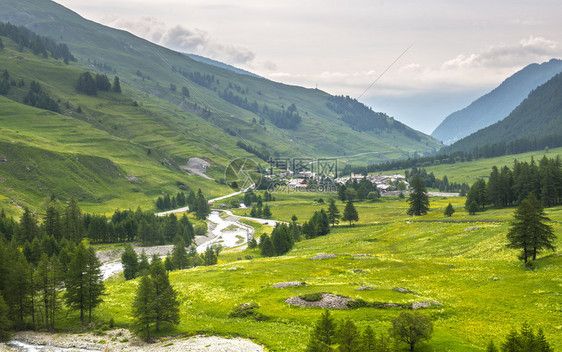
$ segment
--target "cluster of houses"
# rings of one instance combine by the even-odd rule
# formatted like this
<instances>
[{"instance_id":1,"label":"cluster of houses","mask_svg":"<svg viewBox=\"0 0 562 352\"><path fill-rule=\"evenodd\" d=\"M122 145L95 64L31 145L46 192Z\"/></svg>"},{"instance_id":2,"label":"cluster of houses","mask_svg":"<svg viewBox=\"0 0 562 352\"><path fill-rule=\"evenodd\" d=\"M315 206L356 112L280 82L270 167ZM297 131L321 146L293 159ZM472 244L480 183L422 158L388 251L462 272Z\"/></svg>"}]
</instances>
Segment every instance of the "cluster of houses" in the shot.
<instances>
[{"instance_id":1,"label":"cluster of houses","mask_svg":"<svg viewBox=\"0 0 562 352\"><path fill-rule=\"evenodd\" d=\"M374 175L369 175L365 176L360 174L359 175L352 173L350 174L352 175L345 177L338 178L334 180L339 184L347 184L350 180L352 183L355 179L358 182L365 178L375 185L380 192L384 193L396 190L399 183L403 182L406 190L409 188L409 184L406 179L404 175L398 174L386 175L382 174Z\"/></svg>"},{"instance_id":2,"label":"cluster of houses","mask_svg":"<svg viewBox=\"0 0 562 352\"><path fill-rule=\"evenodd\" d=\"M409 184L404 175L399 174L385 175L381 174L375 175L367 175L367 176L351 173L351 175L349 176L337 178L333 182L344 185L355 180L358 182L365 178L375 185L382 194L397 191L397 185L401 182L403 182L403 189L409 189ZM318 181L318 178L316 174L309 172L292 175L288 174L284 175L291 177L286 185L291 189L299 190L300 189L304 190L307 189L307 180L314 180Z\"/></svg>"}]
</instances>

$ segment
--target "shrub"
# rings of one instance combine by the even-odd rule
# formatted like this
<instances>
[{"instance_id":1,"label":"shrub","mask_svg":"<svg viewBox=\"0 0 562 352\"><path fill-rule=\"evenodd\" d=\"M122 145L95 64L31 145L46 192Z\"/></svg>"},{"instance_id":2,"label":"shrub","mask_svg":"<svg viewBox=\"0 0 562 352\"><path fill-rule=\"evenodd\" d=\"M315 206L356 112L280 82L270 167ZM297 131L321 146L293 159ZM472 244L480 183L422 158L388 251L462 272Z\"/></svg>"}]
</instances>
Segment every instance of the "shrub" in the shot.
<instances>
[{"instance_id":1,"label":"shrub","mask_svg":"<svg viewBox=\"0 0 562 352\"><path fill-rule=\"evenodd\" d=\"M229 314L229 317L234 318L242 318L251 317L258 321L264 321L268 319L268 318L257 311L259 305L250 301L249 303L244 303L240 305L234 307Z\"/></svg>"},{"instance_id":2,"label":"shrub","mask_svg":"<svg viewBox=\"0 0 562 352\"><path fill-rule=\"evenodd\" d=\"M316 302L321 300L323 296L324 295L320 292L315 292L317 293L310 293L299 296L302 299L308 302Z\"/></svg>"}]
</instances>

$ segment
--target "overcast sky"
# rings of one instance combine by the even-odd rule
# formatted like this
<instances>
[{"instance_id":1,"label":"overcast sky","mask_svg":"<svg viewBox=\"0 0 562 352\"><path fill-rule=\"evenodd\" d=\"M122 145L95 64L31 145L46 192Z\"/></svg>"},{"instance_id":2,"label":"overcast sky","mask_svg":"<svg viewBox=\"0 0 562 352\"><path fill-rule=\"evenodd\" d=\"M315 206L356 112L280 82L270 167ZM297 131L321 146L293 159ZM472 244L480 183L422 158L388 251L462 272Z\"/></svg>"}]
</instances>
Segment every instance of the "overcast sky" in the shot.
<instances>
[{"instance_id":1,"label":"overcast sky","mask_svg":"<svg viewBox=\"0 0 562 352\"><path fill-rule=\"evenodd\" d=\"M256 0L55 0L89 19L122 29L175 50L202 55L246 69L273 80L308 87L317 87L332 94L351 96L423 132L430 133L450 113L463 107L501 83L504 79L530 63L562 57L562 48L560 44L562 1L556 0L533 1L505 0L441 0L426 2L411 0L353 0L349 1L313 0L288 0L278 1ZM390 66L389 70L368 90L364 91Z\"/></svg>"}]
</instances>

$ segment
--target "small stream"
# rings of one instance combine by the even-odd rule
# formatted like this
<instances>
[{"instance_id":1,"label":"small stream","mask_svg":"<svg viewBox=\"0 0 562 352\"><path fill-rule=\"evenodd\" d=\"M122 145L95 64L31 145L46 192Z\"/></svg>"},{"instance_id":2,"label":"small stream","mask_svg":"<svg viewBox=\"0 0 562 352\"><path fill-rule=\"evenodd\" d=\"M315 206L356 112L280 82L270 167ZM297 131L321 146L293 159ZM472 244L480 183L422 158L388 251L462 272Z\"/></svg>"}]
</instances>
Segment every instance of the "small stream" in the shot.
<instances>
[{"instance_id":1,"label":"small stream","mask_svg":"<svg viewBox=\"0 0 562 352\"><path fill-rule=\"evenodd\" d=\"M7 346L14 348L18 351L27 352L99 352L103 350L98 350L75 348L64 348L52 346L31 344L15 340L13 340L6 343Z\"/></svg>"},{"instance_id":2,"label":"small stream","mask_svg":"<svg viewBox=\"0 0 562 352\"><path fill-rule=\"evenodd\" d=\"M248 242L248 238L251 234L253 230L250 226L242 224L235 220L230 216L225 219L221 217L219 211L212 211L206 220L215 224L215 228L211 231L214 238L197 246L197 253L204 253L208 246L215 244L220 244L224 248L230 248L242 245ZM100 268L103 276L103 280L105 280L117 273L124 271L120 260L116 261L112 261L104 262Z\"/></svg>"}]
</instances>

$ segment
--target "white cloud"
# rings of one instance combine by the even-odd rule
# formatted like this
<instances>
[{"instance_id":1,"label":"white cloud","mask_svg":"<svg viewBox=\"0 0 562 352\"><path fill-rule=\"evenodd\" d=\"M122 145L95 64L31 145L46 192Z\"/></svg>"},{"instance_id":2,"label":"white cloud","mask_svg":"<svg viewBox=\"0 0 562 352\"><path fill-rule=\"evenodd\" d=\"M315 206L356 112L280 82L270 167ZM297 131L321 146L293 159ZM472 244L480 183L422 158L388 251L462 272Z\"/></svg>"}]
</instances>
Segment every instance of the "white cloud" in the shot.
<instances>
[{"instance_id":1,"label":"white cloud","mask_svg":"<svg viewBox=\"0 0 562 352\"><path fill-rule=\"evenodd\" d=\"M529 64L534 62L547 60L558 55L562 52L558 47L558 42L539 37L530 36L528 39L522 39L518 44L512 45L499 45L491 46L477 53L467 54L461 54L454 58L445 62L442 66L445 69L468 69L485 67L486 68L503 68L514 67Z\"/></svg>"},{"instance_id":2,"label":"white cloud","mask_svg":"<svg viewBox=\"0 0 562 352\"><path fill-rule=\"evenodd\" d=\"M219 43L215 40L205 31L197 28L193 29L187 28L180 25L170 26L155 18L151 17L143 17L138 20L131 20L124 18L106 18L102 19L103 24L129 31L152 42L162 45L175 50L197 54L236 65L251 65L255 58L255 53L249 49L238 45L227 45Z\"/></svg>"}]
</instances>

